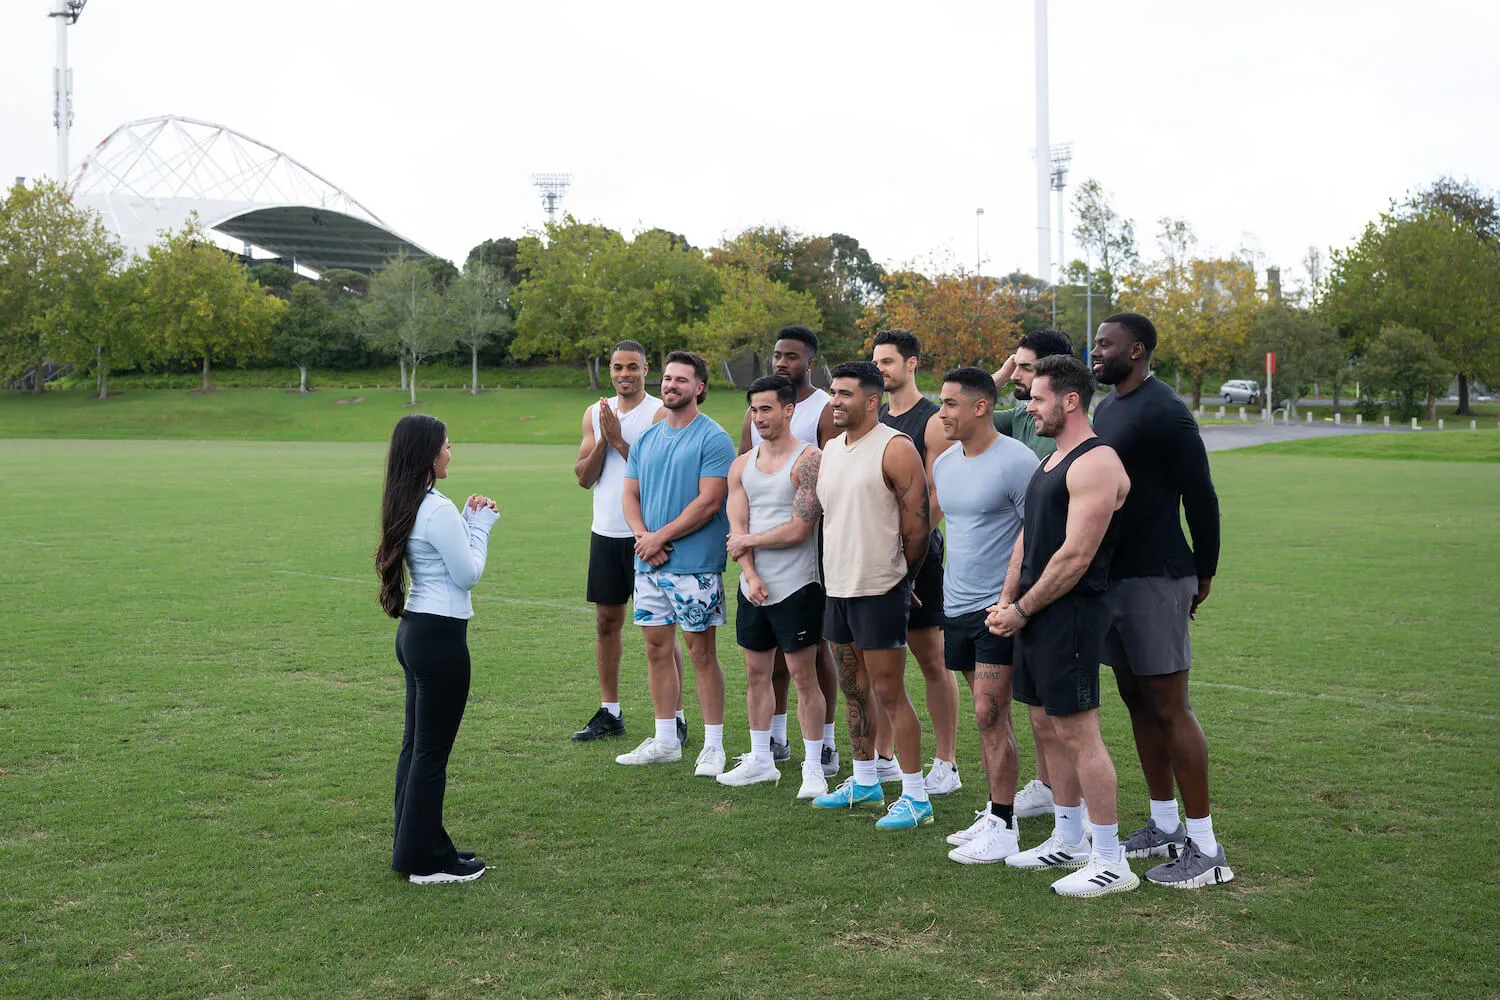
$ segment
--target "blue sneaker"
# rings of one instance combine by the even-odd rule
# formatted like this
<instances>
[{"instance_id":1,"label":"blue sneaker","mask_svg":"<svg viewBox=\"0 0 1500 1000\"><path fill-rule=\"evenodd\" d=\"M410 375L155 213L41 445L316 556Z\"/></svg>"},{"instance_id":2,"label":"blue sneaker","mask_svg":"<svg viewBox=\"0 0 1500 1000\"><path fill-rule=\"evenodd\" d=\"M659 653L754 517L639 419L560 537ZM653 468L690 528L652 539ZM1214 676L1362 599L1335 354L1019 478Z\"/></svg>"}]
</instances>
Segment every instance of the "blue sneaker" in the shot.
<instances>
[{"instance_id":1,"label":"blue sneaker","mask_svg":"<svg viewBox=\"0 0 1500 1000\"><path fill-rule=\"evenodd\" d=\"M884 817L876 822L876 829L889 830L910 829L933 822L934 816L931 801L918 801L903 793L891 806Z\"/></svg>"},{"instance_id":2,"label":"blue sneaker","mask_svg":"<svg viewBox=\"0 0 1500 1000\"><path fill-rule=\"evenodd\" d=\"M813 808L826 809L839 809L861 807L878 808L884 805L883 793L880 785L858 785L852 775L831 792L815 797L812 802Z\"/></svg>"}]
</instances>

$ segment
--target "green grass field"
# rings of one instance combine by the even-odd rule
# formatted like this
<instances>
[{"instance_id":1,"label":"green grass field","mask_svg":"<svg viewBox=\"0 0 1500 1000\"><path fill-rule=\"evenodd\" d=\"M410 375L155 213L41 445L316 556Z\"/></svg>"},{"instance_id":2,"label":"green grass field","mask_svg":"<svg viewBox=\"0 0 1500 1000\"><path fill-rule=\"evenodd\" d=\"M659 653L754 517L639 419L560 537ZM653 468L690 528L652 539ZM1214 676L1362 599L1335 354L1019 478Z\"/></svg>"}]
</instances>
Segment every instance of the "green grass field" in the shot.
<instances>
[{"instance_id":1,"label":"green grass field","mask_svg":"<svg viewBox=\"0 0 1500 1000\"><path fill-rule=\"evenodd\" d=\"M620 769L610 759L648 731L640 640L627 638L624 698L631 739L605 747L566 739L595 707L590 611L581 599L589 502L570 477L579 395L508 409L503 395L443 398L431 408L455 427L451 495L491 492L503 509L470 631L475 683L450 770L448 828L498 868L473 885L417 888L389 872L390 798L403 692L370 570L383 450L365 437L403 412L394 392L363 410L269 392L256 412L292 416L289 423L252 426L246 392L162 406L0 398L5 435L104 437L77 429L87 406L120 408L134 437L201 432L205 404L231 414L212 426L331 441L0 440L0 603L9 625L0 666L0 995L22 997L1165 997L1500 997L1494 930L1500 883L1486 865L1500 847L1500 691L1493 614L1500 577L1499 468L1493 462L1325 461L1326 456L1247 451L1212 456L1226 521L1222 573L1196 627L1195 701L1213 750L1217 829L1239 878L1227 886L1182 894L1152 887L1087 903L1050 896L1045 875L952 865L942 840L983 802L972 721L960 725L965 790L937 803L938 823L907 835L876 835L871 816L824 815L794 803L795 765L780 788L725 789L682 768ZM1120 704L1107 696L1103 722L1122 777L1122 827L1144 822L1145 797ZM742 664L727 629L718 643L729 680L728 749L745 751ZM471 444L489 434L520 442L528 432L554 444ZM1045 837L1046 821L1023 822L1023 844Z\"/></svg>"}]
</instances>

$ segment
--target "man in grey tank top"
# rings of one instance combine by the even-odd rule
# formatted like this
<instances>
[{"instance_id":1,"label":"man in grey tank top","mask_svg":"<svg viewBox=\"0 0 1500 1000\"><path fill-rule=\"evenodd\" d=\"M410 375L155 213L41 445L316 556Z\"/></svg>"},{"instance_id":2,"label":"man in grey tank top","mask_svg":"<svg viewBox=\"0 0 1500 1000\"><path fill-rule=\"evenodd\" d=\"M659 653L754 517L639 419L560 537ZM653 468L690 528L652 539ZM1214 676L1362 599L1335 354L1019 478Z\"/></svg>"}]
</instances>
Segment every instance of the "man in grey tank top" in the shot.
<instances>
[{"instance_id":1,"label":"man in grey tank top","mask_svg":"<svg viewBox=\"0 0 1500 1000\"><path fill-rule=\"evenodd\" d=\"M816 672L816 654L822 640L823 592L819 570L817 525L823 513L816 492L821 456L819 449L794 437L789 429L796 402L796 387L783 376L757 378L747 393L749 411L762 441L733 462L728 479L729 554L743 569L738 593L737 638L745 656L747 673L746 700L752 750L733 769L718 776L719 784L738 786L780 780L772 750L773 674L777 651L782 654L798 693L798 715L805 746L799 799L811 799L828 792L822 764L825 703Z\"/></svg>"}]
</instances>

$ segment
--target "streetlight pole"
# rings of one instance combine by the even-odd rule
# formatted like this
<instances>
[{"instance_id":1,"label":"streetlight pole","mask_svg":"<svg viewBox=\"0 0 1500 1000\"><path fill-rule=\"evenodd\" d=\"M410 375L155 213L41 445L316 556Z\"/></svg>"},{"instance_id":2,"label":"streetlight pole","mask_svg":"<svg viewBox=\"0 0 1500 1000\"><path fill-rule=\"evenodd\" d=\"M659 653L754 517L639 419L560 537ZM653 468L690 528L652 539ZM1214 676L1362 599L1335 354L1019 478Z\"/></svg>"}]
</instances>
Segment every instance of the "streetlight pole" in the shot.
<instances>
[{"instance_id":1,"label":"streetlight pole","mask_svg":"<svg viewBox=\"0 0 1500 1000\"><path fill-rule=\"evenodd\" d=\"M977 207L976 214L976 276L981 275L982 265L981 240L980 224L984 211L983 207Z\"/></svg>"}]
</instances>

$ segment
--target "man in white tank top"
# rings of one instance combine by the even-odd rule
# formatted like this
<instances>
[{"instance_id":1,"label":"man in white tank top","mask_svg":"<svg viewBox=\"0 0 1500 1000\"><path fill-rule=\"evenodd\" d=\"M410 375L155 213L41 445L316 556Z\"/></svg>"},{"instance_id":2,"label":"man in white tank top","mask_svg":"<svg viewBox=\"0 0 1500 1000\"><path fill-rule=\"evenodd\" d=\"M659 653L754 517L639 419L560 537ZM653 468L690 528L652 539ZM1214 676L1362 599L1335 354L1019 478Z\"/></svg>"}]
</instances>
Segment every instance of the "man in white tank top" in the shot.
<instances>
[{"instance_id":1,"label":"man in white tank top","mask_svg":"<svg viewBox=\"0 0 1500 1000\"><path fill-rule=\"evenodd\" d=\"M796 393L793 414L788 424L789 436L819 449L838 432L833 423L828 393L814 386L811 376L819 347L817 335L803 325L789 325L780 329L773 347L772 362L774 374L791 381ZM818 682L826 704L822 763L825 775L838 774L839 762L834 740L834 714L837 703L837 673L830 649L820 642L817 657ZM772 718L772 754L778 762L791 758L787 732L788 693L790 678L784 656L779 649L776 653L772 677L775 706ZM761 435L747 408L740 436L738 453L743 454L762 442Z\"/></svg>"},{"instance_id":2,"label":"man in white tank top","mask_svg":"<svg viewBox=\"0 0 1500 1000\"><path fill-rule=\"evenodd\" d=\"M667 414L659 400L645 392L645 379L649 369L644 346L628 340L615 345L610 358L610 377L618 395L588 406L582 418L582 442L574 470L579 485L594 492L586 599L596 607L595 659L602 706L572 738L579 741L626 735L617 691L626 603L631 599L634 583L634 536L624 517L622 502L624 475L630 448L650 425ZM682 669L680 648L676 654L679 673Z\"/></svg>"},{"instance_id":3,"label":"man in white tank top","mask_svg":"<svg viewBox=\"0 0 1500 1000\"><path fill-rule=\"evenodd\" d=\"M872 362L852 361L834 368L831 407L842 434L827 444L820 469L817 494L824 511L825 636L834 646L847 706L855 774L838 789L813 801L815 808L879 807L884 801L876 765L871 691L890 719L902 776L902 795L876 824L878 830L907 829L934 821L922 768L922 729L903 685L908 609L913 600L912 585L927 555L930 515L926 470L910 438L877 419L884 384L880 371Z\"/></svg>"},{"instance_id":4,"label":"man in white tank top","mask_svg":"<svg viewBox=\"0 0 1500 1000\"><path fill-rule=\"evenodd\" d=\"M746 700L752 750L734 769L718 776L719 783L734 786L780 780L771 749L773 696L772 674L777 652L781 653L799 694L799 723L806 746L798 799L813 799L829 790L822 766L825 702L817 681L816 654L822 643L823 591L820 580L817 527L823 513L815 492L821 456L819 449L793 437L788 429L796 401L796 387L786 378L773 375L755 380L747 393L751 416L763 440L733 462L728 479L729 554L743 568L738 596L737 639L745 655L747 674Z\"/></svg>"}]
</instances>

